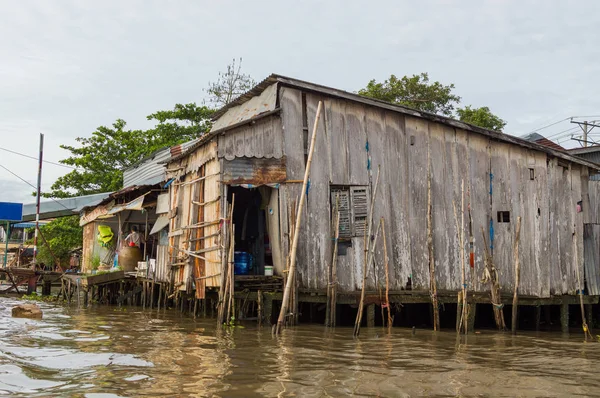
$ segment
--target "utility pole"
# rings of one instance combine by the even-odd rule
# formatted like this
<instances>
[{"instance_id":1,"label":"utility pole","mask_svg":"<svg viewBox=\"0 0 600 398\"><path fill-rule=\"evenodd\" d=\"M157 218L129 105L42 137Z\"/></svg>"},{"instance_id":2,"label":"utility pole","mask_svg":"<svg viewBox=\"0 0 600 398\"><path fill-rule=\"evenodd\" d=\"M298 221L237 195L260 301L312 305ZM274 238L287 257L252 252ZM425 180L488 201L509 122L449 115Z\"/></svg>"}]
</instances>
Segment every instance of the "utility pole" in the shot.
<instances>
[{"instance_id":1,"label":"utility pole","mask_svg":"<svg viewBox=\"0 0 600 398\"><path fill-rule=\"evenodd\" d=\"M577 139L572 136L571 139L579 142L583 144L583 147L587 147L590 142L594 145L599 145L594 141L589 141L588 137L591 131L596 127L600 127L600 125L596 124L596 121L588 122L589 121L580 122L571 120L571 123L579 125L582 130L583 134L582 139Z\"/></svg>"},{"instance_id":2,"label":"utility pole","mask_svg":"<svg viewBox=\"0 0 600 398\"><path fill-rule=\"evenodd\" d=\"M33 260L33 268L35 271L37 252L37 246L39 227L40 206L41 192L41 179L42 175L43 153L43 149L44 135L40 133L39 153L38 174L37 184L36 215L34 237Z\"/></svg>"}]
</instances>

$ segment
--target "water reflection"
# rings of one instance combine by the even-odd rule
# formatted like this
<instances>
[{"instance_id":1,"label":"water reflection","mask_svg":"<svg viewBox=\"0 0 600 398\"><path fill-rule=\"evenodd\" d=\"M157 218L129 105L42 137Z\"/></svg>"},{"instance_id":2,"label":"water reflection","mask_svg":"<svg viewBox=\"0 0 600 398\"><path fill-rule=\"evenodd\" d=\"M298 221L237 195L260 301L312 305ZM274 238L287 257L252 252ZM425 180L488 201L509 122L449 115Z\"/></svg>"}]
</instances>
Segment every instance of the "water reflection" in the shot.
<instances>
[{"instance_id":1,"label":"water reflection","mask_svg":"<svg viewBox=\"0 0 600 398\"><path fill-rule=\"evenodd\" d=\"M354 340L351 328L326 329L316 325L287 330L278 338L272 336L270 328L259 329L251 323L242 328L215 330L213 320L192 319L173 312L142 311L129 307L122 310L104 306L87 309L66 308L43 303L44 319L40 321L10 318L10 309L17 301L5 298L0 301L0 394L31 397L40 396L128 397L147 396L226 396L237 397L270 396L431 396L528 397L547 396L600 395L600 379L595 369L600 357L600 344L582 342L579 336L569 338L548 333L511 336L490 331L458 338L452 331L437 333L427 330L393 329L390 334L385 328L363 329L360 338Z\"/></svg>"}]
</instances>

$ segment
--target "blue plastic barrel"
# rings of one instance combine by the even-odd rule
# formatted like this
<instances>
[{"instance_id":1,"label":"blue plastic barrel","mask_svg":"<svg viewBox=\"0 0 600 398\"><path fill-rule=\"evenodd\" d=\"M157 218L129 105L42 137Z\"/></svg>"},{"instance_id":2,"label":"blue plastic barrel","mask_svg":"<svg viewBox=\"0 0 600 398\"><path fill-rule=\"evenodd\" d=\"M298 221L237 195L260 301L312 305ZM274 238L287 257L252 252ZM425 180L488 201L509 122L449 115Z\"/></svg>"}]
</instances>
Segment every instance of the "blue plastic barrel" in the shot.
<instances>
[{"instance_id":1,"label":"blue plastic barrel","mask_svg":"<svg viewBox=\"0 0 600 398\"><path fill-rule=\"evenodd\" d=\"M251 255L246 252L234 252L234 270L236 275L247 275L251 267L252 261Z\"/></svg>"}]
</instances>

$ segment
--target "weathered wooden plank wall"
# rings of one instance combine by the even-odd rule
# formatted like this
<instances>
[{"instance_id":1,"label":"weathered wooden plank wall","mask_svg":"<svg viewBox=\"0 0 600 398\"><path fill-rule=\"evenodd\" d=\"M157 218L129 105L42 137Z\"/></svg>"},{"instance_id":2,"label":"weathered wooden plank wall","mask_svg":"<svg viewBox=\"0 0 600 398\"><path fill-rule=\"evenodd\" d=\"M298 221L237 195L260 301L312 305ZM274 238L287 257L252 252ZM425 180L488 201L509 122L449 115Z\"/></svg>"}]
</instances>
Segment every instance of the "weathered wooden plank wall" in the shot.
<instances>
[{"instance_id":1,"label":"weathered wooden plank wall","mask_svg":"<svg viewBox=\"0 0 600 398\"><path fill-rule=\"evenodd\" d=\"M174 183L170 185L170 209L172 218L170 224L169 232L171 236L169 240L169 264L172 268L174 285L181 290L191 291L193 285L200 290L206 287L214 287L219 285L220 280L218 276L221 271L221 249L215 250L220 244L220 226L221 208L220 195L221 189L220 176L220 163L217 157L217 141L211 141L188 156L168 164L167 169L167 177L177 179ZM205 259L194 258L185 252L202 251L198 254ZM204 292L198 292L196 297L203 298ZM199 224L206 225L200 228L192 226ZM204 278L196 283L196 278Z\"/></svg>"},{"instance_id":2,"label":"weathered wooden plank wall","mask_svg":"<svg viewBox=\"0 0 600 398\"><path fill-rule=\"evenodd\" d=\"M572 234L574 230L582 238L578 240L579 267L583 273L583 213L577 213L576 206L588 188L580 166L567 164L565 169L545 154L510 144L492 141L486 137L422 119L347 101L305 93L307 124L302 121L302 91L282 86L279 96L282 111L283 143L288 179L300 181L305 173L303 127L308 124L311 133L318 101L324 100L325 112L319 127L306 211L304 215L298 252L300 283L303 288L325 289L332 250L330 224L331 200L329 196L329 185L374 185L377 165L381 165L381 180L375 204L373 232L383 216L387 221L390 246L390 289L404 289L410 279L413 289L425 290L429 288L429 265L426 241L427 187L427 167L431 167L436 281L440 290L459 290L461 285L460 250L454 216L455 205L460 223L461 181L465 183L465 263L469 269L469 204L471 209L475 267L466 271L470 289L487 292L488 286L481 283L484 253L481 227L493 249L494 261L499 270L501 289L511 293L514 286L513 239L516 217L522 216L521 249L521 294L545 297L554 294L574 293L577 286L575 270ZM364 237L354 236L338 257L340 291L355 291L361 289L364 252ZM287 206L300 195L298 182L281 187L280 204L282 231L287 231ZM375 252L377 268L368 270L367 289L376 289L383 282L381 239ZM510 211L510 222L497 222L500 211ZM490 220L494 229L494 241L490 241ZM282 238L283 252L287 254L287 242ZM589 194L600 194L599 188Z\"/></svg>"}]
</instances>

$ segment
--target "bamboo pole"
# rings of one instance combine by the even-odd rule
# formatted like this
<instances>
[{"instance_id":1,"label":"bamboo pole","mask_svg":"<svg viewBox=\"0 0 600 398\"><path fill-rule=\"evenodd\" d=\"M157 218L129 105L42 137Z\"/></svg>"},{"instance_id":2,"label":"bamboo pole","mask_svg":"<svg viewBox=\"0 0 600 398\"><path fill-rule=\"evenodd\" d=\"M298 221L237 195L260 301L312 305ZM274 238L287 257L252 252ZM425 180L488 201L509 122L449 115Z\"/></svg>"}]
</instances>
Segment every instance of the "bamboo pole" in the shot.
<instances>
[{"instance_id":1,"label":"bamboo pole","mask_svg":"<svg viewBox=\"0 0 600 398\"><path fill-rule=\"evenodd\" d=\"M363 271L363 280L361 292L361 297L354 328L354 336L358 336L360 332L360 324L362 320L362 316L364 301L366 285L368 264L370 249L370 238L372 230L372 223L374 207L378 186L380 175L380 166L378 166L378 171L372 197L371 202L369 217L367 221L368 224L365 229L364 243L365 251Z\"/></svg>"},{"instance_id":2,"label":"bamboo pole","mask_svg":"<svg viewBox=\"0 0 600 398\"><path fill-rule=\"evenodd\" d=\"M431 170L430 153L428 149L428 169L427 182L428 196L427 219L427 241L429 262L430 284L430 293L433 309L433 323L434 331L438 331L440 327L439 309L437 293L437 288L435 276L435 262L433 240L432 204L431 179Z\"/></svg>"},{"instance_id":3,"label":"bamboo pole","mask_svg":"<svg viewBox=\"0 0 600 398\"><path fill-rule=\"evenodd\" d=\"M339 212L339 193L336 197L336 202L334 212L334 245L332 262L330 290L331 294L330 303L330 309L329 313L330 315L329 326L335 326L336 322L337 290L337 260L338 252L339 230L340 213Z\"/></svg>"},{"instance_id":4,"label":"bamboo pole","mask_svg":"<svg viewBox=\"0 0 600 398\"><path fill-rule=\"evenodd\" d=\"M483 227L481 227L482 239L483 239L485 256L484 263L486 268L487 274L486 278L490 286L491 301L493 308L496 326L500 330L506 329L503 311L503 306L501 299L500 290L498 280L498 274L493 263L493 260L489 252Z\"/></svg>"},{"instance_id":5,"label":"bamboo pole","mask_svg":"<svg viewBox=\"0 0 600 398\"><path fill-rule=\"evenodd\" d=\"M464 334L468 334L468 325L467 318L468 314L467 291L466 273L465 254L465 233L464 229L465 205L465 197L464 180L462 180L461 183L461 249L462 276L463 284L463 309L461 318L461 322L464 327Z\"/></svg>"},{"instance_id":6,"label":"bamboo pole","mask_svg":"<svg viewBox=\"0 0 600 398\"><path fill-rule=\"evenodd\" d=\"M513 334L516 334L517 319L518 297L518 291L520 279L520 271L519 250L519 246L521 223L521 217L519 216L517 220L515 235L515 239L513 247L513 256L515 271L515 282L513 299L512 306L512 318L511 329Z\"/></svg>"},{"instance_id":7,"label":"bamboo pole","mask_svg":"<svg viewBox=\"0 0 600 398\"><path fill-rule=\"evenodd\" d=\"M312 160L314 153L318 125L323 105L321 100L319 101L315 118L310 146L303 183L298 209L296 216L297 217L294 232L293 244L290 255L290 266L288 272L288 278L283 297L282 304L276 328L276 334L280 334L283 326L288 309L288 305L292 286L294 279L296 263L296 253L298 244L299 232L306 195L305 193L308 182Z\"/></svg>"},{"instance_id":8,"label":"bamboo pole","mask_svg":"<svg viewBox=\"0 0 600 398\"><path fill-rule=\"evenodd\" d=\"M462 301L463 303L462 295L462 291L461 289L458 293L457 298L457 302L456 323L456 330L457 334L459 334L461 330L461 322L460 324L462 317Z\"/></svg>"},{"instance_id":9,"label":"bamboo pole","mask_svg":"<svg viewBox=\"0 0 600 398\"><path fill-rule=\"evenodd\" d=\"M581 283L579 267L578 254L577 233L575 232L573 233L574 245L574 259L577 279L578 281L578 285L580 306L582 319L582 326L584 333L586 343L588 341L588 337L593 338L588 326L586 319L585 309L583 301L583 291L582 293L583 288Z\"/></svg>"},{"instance_id":10,"label":"bamboo pole","mask_svg":"<svg viewBox=\"0 0 600 398\"><path fill-rule=\"evenodd\" d=\"M385 306L387 309L387 324L388 328L392 328L392 321L390 305L389 298L389 262L387 250L387 245L386 232L384 219L382 216L381 220L383 239L384 254L385 274L386 285L385 290Z\"/></svg>"},{"instance_id":11,"label":"bamboo pole","mask_svg":"<svg viewBox=\"0 0 600 398\"><path fill-rule=\"evenodd\" d=\"M464 180L461 181L461 220L459 224L455 200L453 204L454 215L457 232L457 237L460 246L461 268L462 285L461 289L461 293L458 297L459 302L462 301L462 309L460 312L460 318L457 322L457 332L460 332L463 328L463 323L465 334L467 333L467 324L466 320L467 316L467 292L465 262L464 233Z\"/></svg>"},{"instance_id":12,"label":"bamboo pole","mask_svg":"<svg viewBox=\"0 0 600 398\"><path fill-rule=\"evenodd\" d=\"M235 323L236 316L235 309L235 299L234 295L235 291L235 278L234 265L235 243L235 226L232 219L231 230L231 234L232 238L230 248L230 264L229 268L230 278L230 284L229 282L230 289L229 296L231 312L231 317L230 319L228 310L228 323L231 325Z\"/></svg>"},{"instance_id":13,"label":"bamboo pole","mask_svg":"<svg viewBox=\"0 0 600 398\"><path fill-rule=\"evenodd\" d=\"M359 305L356 322L355 324L354 335L358 336L360 332L360 327L362 320L364 309L364 296L366 281L367 279L366 276L363 279L363 288L361 296L361 300ZM368 267L374 260L374 252L378 238L381 227L381 223L376 231L372 246L368 254L367 267L364 268L365 275L367 271Z\"/></svg>"}]
</instances>

